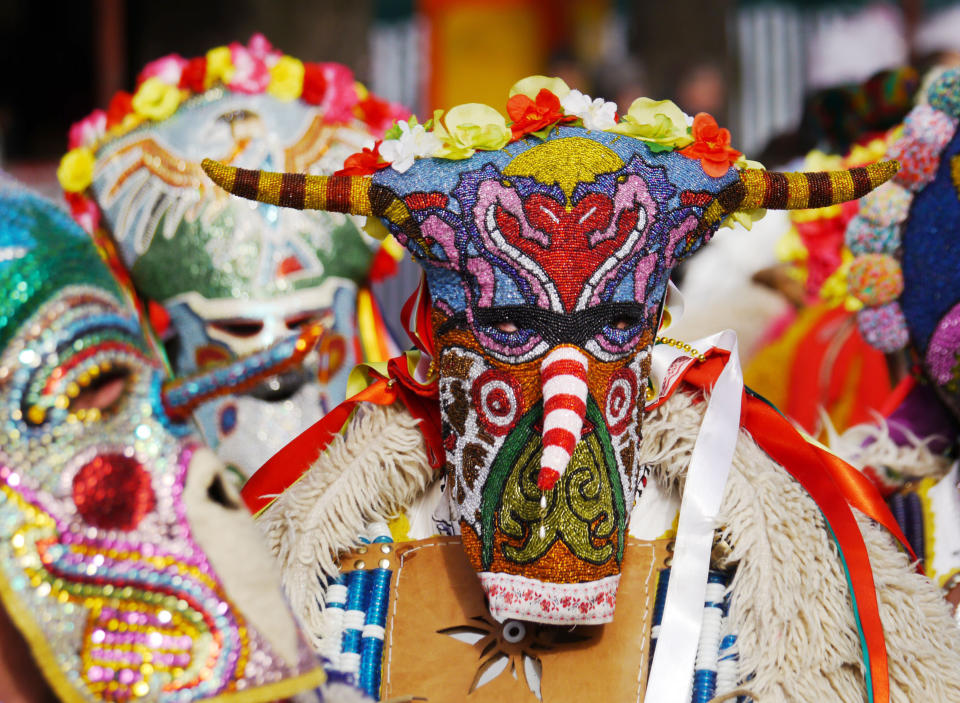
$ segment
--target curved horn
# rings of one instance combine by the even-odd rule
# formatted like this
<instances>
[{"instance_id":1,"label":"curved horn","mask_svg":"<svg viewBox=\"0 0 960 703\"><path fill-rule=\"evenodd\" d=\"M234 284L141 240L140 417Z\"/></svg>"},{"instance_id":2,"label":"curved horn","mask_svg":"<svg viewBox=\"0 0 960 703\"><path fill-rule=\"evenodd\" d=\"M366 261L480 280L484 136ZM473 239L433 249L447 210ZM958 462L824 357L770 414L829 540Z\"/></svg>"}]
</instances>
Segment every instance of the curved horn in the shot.
<instances>
[{"instance_id":1,"label":"curved horn","mask_svg":"<svg viewBox=\"0 0 960 703\"><path fill-rule=\"evenodd\" d=\"M293 173L277 173L233 167L211 159L203 159L202 168L214 182L229 193L248 199L280 206L301 209L325 210L367 216L376 214L371 204L371 193L372 179L368 176L321 176Z\"/></svg>"},{"instance_id":2,"label":"curved horn","mask_svg":"<svg viewBox=\"0 0 960 703\"><path fill-rule=\"evenodd\" d=\"M725 214L740 211L748 211L760 208L771 209L798 209L823 207L860 198L893 177L900 168L899 162L891 160L845 170L817 172L770 172L759 169L746 169L740 172L740 179L718 195L717 202Z\"/></svg>"}]
</instances>

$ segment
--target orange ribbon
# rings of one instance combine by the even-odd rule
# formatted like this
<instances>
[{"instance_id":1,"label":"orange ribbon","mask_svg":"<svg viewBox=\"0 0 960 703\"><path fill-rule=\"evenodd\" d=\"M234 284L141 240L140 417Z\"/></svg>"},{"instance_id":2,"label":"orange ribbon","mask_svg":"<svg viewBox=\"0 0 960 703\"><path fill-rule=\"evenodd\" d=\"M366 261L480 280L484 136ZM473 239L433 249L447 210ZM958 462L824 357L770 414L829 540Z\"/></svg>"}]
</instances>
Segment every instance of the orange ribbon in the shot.
<instances>
[{"instance_id":1,"label":"orange ribbon","mask_svg":"<svg viewBox=\"0 0 960 703\"><path fill-rule=\"evenodd\" d=\"M886 646L876 595L876 588L865 543L851 508L855 508L887 528L905 548L913 560L917 558L886 504L873 484L862 474L838 457L807 441L786 418L764 400L750 392L744 392L740 422L762 449L800 483L819 507L840 548L862 633L869 679L868 684L877 703L889 703L889 684ZM710 390L724 366L728 353L708 352L707 362L690 365L683 377L684 381L702 390Z\"/></svg>"}]
</instances>

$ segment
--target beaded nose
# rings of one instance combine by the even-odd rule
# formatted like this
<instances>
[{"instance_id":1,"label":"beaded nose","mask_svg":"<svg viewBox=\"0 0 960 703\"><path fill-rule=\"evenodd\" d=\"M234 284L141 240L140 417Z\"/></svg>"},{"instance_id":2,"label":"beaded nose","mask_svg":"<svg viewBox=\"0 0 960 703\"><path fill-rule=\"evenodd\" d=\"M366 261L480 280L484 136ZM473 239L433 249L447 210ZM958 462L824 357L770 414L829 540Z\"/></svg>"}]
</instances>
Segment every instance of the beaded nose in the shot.
<instances>
[{"instance_id":1,"label":"beaded nose","mask_svg":"<svg viewBox=\"0 0 960 703\"><path fill-rule=\"evenodd\" d=\"M580 437L586 410L588 358L574 346L563 345L555 348L545 357L541 365L541 379L543 390L543 409L544 415L542 439L543 449L537 487L544 491L552 489L567 468Z\"/></svg>"}]
</instances>

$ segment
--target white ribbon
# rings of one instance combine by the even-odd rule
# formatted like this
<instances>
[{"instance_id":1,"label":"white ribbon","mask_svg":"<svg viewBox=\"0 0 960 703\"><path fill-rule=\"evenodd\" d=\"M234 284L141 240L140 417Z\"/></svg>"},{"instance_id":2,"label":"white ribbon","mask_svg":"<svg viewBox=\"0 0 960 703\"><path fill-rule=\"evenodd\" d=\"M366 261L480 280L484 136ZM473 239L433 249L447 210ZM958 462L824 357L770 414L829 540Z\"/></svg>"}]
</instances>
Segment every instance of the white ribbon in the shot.
<instances>
[{"instance_id":1,"label":"white ribbon","mask_svg":"<svg viewBox=\"0 0 960 703\"><path fill-rule=\"evenodd\" d=\"M693 348L703 353L712 348L727 350L730 356L713 388L693 450L681 503L671 571L657 646L650 669L644 703L687 703L690 699L694 667L701 630L710 558L716 521L725 489L739 432L743 378L739 361L736 334L730 329L690 344ZM662 344L654 349L653 369L665 371L683 353Z\"/></svg>"}]
</instances>

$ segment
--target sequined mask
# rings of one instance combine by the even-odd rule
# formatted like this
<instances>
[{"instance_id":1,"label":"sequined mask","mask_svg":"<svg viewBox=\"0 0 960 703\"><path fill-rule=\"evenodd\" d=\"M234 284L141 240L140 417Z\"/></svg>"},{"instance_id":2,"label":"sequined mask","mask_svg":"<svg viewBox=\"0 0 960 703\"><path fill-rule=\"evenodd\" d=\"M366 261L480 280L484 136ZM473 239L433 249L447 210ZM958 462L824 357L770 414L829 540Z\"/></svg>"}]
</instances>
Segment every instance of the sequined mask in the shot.
<instances>
[{"instance_id":1,"label":"sequined mask","mask_svg":"<svg viewBox=\"0 0 960 703\"><path fill-rule=\"evenodd\" d=\"M267 702L311 689L321 680L270 577L270 556L258 545L255 529L234 500L220 464L187 427L169 422L160 404L161 364L133 309L87 237L67 215L45 201L8 183L0 183L0 466L0 597L60 700L69 701L162 701L227 700L242 689L246 700Z\"/></svg>"},{"instance_id":2,"label":"sequined mask","mask_svg":"<svg viewBox=\"0 0 960 703\"><path fill-rule=\"evenodd\" d=\"M654 152L639 139L562 125L542 138L528 138L460 160L421 158L403 173L387 167L366 180L338 178L293 183L296 176L235 171L209 163L208 172L230 192L260 199L268 189L279 189L286 204L378 214L424 268L431 297L443 438L452 514L458 517L464 548L481 581L493 616L559 624L596 624L612 620L629 518L645 478L637 450L652 347L671 269L707 241L728 212L759 207L800 207L813 200L865 192L873 185L867 170L835 174L836 192L810 187L815 179L832 183L825 174L777 174L729 168L719 177L707 176L697 161L671 151Z\"/></svg>"},{"instance_id":3,"label":"sequined mask","mask_svg":"<svg viewBox=\"0 0 960 703\"><path fill-rule=\"evenodd\" d=\"M150 122L100 147L91 191L140 296L164 304L176 334L170 356L177 374L190 374L216 363L230 363L297 333L302 325L332 312L331 323L316 348L299 367L269 378L246 393L207 403L196 412L206 438L224 459L250 472L344 396L348 372L357 362L354 320L357 282L366 276L372 256L369 240L361 231L362 220L337 213L296 212L269 205L252 206L228 198L209 184L198 162L212 152L238 165L328 174L341 167L345 158L371 139L364 123L328 124L321 109L297 100L284 102L270 95L247 95L218 87L187 100L172 117L160 122Z\"/></svg>"}]
</instances>

